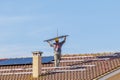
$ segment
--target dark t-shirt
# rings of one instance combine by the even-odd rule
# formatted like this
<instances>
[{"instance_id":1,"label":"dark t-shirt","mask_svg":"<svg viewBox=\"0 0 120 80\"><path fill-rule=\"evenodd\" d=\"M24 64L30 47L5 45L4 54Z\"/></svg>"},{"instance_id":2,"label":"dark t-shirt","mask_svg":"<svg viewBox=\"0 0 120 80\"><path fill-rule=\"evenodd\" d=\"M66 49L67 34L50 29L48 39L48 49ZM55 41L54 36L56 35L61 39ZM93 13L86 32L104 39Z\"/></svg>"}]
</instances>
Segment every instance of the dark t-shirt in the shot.
<instances>
[{"instance_id":1,"label":"dark t-shirt","mask_svg":"<svg viewBox=\"0 0 120 80\"><path fill-rule=\"evenodd\" d=\"M54 51L57 52L61 53L61 49L63 44L64 44L65 41L61 41L63 42L53 43L53 45Z\"/></svg>"}]
</instances>

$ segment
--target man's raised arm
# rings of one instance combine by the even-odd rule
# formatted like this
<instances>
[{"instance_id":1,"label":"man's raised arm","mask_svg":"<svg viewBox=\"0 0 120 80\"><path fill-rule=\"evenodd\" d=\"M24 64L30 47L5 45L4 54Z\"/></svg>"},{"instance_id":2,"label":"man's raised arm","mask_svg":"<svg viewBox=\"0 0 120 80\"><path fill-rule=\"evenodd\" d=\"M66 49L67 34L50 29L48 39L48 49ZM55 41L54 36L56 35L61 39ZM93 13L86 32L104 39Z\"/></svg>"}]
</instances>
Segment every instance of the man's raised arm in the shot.
<instances>
[{"instance_id":1,"label":"man's raised arm","mask_svg":"<svg viewBox=\"0 0 120 80\"><path fill-rule=\"evenodd\" d=\"M62 44L65 43L66 39L66 37L65 35L63 42L62 40Z\"/></svg>"},{"instance_id":2,"label":"man's raised arm","mask_svg":"<svg viewBox=\"0 0 120 80\"><path fill-rule=\"evenodd\" d=\"M47 41L50 46L53 47L54 45L49 41Z\"/></svg>"}]
</instances>

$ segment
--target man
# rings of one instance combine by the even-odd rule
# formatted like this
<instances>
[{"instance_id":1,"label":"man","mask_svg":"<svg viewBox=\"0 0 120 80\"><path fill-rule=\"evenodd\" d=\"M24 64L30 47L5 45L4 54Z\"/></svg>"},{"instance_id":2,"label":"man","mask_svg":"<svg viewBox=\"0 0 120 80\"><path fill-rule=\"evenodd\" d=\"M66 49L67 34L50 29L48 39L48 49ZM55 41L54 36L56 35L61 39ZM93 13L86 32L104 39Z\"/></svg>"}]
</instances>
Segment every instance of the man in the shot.
<instances>
[{"instance_id":1,"label":"man","mask_svg":"<svg viewBox=\"0 0 120 80\"><path fill-rule=\"evenodd\" d=\"M55 43L50 43L48 40L49 45L54 48L54 54L55 66L58 67L60 62L61 56L61 50L62 46L65 42L66 41L66 37L64 37L64 40L60 42L59 43L59 38L57 38L55 39Z\"/></svg>"}]
</instances>

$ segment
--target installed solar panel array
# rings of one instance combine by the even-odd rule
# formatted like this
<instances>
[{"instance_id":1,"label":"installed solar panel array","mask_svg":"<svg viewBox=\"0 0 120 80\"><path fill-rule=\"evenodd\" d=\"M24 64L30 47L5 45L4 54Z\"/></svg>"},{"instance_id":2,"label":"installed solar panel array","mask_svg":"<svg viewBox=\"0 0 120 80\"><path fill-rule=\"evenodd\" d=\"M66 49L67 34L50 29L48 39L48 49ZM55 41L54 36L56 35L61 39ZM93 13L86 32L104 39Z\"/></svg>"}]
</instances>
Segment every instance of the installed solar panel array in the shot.
<instances>
[{"instance_id":1,"label":"installed solar panel array","mask_svg":"<svg viewBox=\"0 0 120 80\"><path fill-rule=\"evenodd\" d=\"M30 57L28 58L14 58L2 60L0 60L0 65L13 65L26 64L32 64L32 58ZM54 57L53 56L49 56L47 57L42 57L42 63L49 63L54 60Z\"/></svg>"}]
</instances>

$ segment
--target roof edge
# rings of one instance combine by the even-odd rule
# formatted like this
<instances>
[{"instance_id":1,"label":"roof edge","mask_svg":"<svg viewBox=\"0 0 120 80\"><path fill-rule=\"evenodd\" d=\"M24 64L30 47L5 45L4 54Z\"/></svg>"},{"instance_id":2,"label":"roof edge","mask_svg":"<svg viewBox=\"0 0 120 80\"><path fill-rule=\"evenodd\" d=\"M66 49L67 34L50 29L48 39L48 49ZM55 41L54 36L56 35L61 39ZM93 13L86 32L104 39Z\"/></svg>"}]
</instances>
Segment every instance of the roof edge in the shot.
<instances>
[{"instance_id":1,"label":"roof edge","mask_svg":"<svg viewBox=\"0 0 120 80\"><path fill-rule=\"evenodd\" d=\"M105 80L109 78L111 78L109 76L111 75L111 77L113 76L119 73L120 73L120 64L118 67L108 72L107 72L104 74L92 80L103 80L103 78L107 78ZM118 70L119 70L119 71L118 72Z\"/></svg>"}]
</instances>

